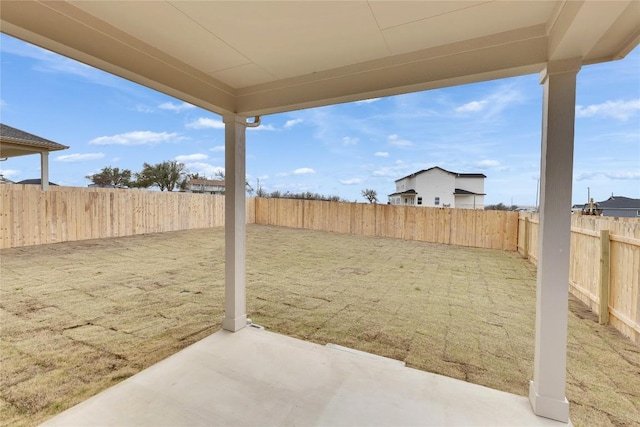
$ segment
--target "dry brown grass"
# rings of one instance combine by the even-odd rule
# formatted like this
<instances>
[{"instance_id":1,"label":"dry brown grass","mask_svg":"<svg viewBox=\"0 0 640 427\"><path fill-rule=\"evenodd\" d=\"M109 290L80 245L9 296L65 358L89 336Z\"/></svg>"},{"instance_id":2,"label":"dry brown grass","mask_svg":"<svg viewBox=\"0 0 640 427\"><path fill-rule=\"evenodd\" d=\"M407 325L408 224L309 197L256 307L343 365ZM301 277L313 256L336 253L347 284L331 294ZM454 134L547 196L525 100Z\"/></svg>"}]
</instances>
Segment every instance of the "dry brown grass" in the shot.
<instances>
[{"instance_id":1,"label":"dry brown grass","mask_svg":"<svg viewBox=\"0 0 640 427\"><path fill-rule=\"evenodd\" d=\"M528 381L532 376L535 305L535 268L514 253L262 226L248 226L248 315L270 330L321 343L331 342L406 361L410 366L522 395L528 393ZM223 311L223 230L219 228L1 250L0 323L0 418L2 425L33 425L158 361L220 328ZM610 327L601 326L584 305L572 298L570 302L567 396L571 402L571 416L575 425L637 425L640 419L640 349Z\"/></svg>"}]
</instances>

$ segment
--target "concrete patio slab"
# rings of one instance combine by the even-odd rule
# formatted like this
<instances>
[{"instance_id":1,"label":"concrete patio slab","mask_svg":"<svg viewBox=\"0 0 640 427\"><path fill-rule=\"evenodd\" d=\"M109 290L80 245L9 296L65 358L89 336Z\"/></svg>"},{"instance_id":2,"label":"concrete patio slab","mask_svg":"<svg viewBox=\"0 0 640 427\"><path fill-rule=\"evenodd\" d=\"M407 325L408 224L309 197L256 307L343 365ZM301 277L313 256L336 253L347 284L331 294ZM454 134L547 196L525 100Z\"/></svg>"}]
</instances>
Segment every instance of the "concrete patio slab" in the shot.
<instances>
[{"instance_id":1,"label":"concrete patio slab","mask_svg":"<svg viewBox=\"0 0 640 427\"><path fill-rule=\"evenodd\" d=\"M372 357L340 347L324 346L249 327L235 333L220 331L208 337L47 421L43 426L212 426L216 425L237 426L295 425L368 426L407 425L445 426L567 426L561 423L535 416L526 397L514 395L458 380L405 367L401 364L378 356Z\"/></svg>"}]
</instances>

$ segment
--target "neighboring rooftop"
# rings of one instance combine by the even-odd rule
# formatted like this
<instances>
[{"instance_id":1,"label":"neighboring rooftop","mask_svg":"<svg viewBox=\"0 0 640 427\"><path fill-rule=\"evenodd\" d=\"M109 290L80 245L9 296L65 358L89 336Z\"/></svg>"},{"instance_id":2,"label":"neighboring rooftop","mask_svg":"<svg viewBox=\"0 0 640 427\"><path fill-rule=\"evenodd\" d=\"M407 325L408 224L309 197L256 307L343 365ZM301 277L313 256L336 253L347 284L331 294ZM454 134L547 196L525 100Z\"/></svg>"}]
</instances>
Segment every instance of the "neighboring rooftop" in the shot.
<instances>
[{"instance_id":1,"label":"neighboring rooftop","mask_svg":"<svg viewBox=\"0 0 640 427\"><path fill-rule=\"evenodd\" d=\"M478 193L462 189L458 188L455 188L454 193L454 194L459 195L486 195L486 193Z\"/></svg>"},{"instance_id":2,"label":"neighboring rooftop","mask_svg":"<svg viewBox=\"0 0 640 427\"><path fill-rule=\"evenodd\" d=\"M412 189L407 190L402 192L398 192L390 194L387 196L405 195L415 195L417 194L416 190Z\"/></svg>"},{"instance_id":3,"label":"neighboring rooftop","mask_svg":"<svg viewBox=\"0 0 640 427\"><path fill-rule=\"evenodd\" d=\"M5 158L18 156L37 153L44 151L56 151L70 148L69 147L38 136L4 124L0 124L0 157Z\"/></svg>"},{"instance_id":4,"label":"neighboring rooftop","mask_svg":"<svg viewBox=\"0 0 640 427\"><path fill-rule=\"evenodd\" d=\"M612 195L610 198L604 201L598 202L599 207L601 208L632 209L640 209L640 199L631 198L622 196L616 196Z\"/></svg>"},{"instance_id":5,"label":"neighboring rooftop","mask_svg":"<svg viewBox=\"0 0 640 427\"><path fill-rule=\"evenodd\" d=\"M10 180L11 179L5 178L1 173L0 175L0 183L14 183L14 181Z\"/></svg>"},{"instance_id":6,"label":"neighboring rooftop","mask_svg":"<svg viewBox=\"0 0 640 427\"><path fill-rule=\"evenodd\" d=\"M486 175L479 173L461 173L449 171L437 166L419 171L396 180L395 182L405 179L414 177L421 174L432 170L437 169L450 174L455 175L455 177L464 178L486 178Z\"/></svg>"},{"instance_id":7,"label":"neighboring rooftop","mask_svg":"<svg viewBox=\"0 0 640 427\"><path fill-rule=\"evenodd\" d=\"M191 179L187 182L192 185L196 185L219 186L225 186L225 181L223 180L217 180L201 179L197 178L199 179Z\"/></svg>"},{"instance_id":8,"label":"neighboring rooftop","mask_svg":"<svg viewBox=\"0 0 640 427\"><path fill-rule=\"evenodd\" d=\"M15 183L18 184L38 185L40 185L42 181L41 179L26 179ZM49 185L56 186L58 186L59 185L49 181Z\"/></svg>"}]
</instances>

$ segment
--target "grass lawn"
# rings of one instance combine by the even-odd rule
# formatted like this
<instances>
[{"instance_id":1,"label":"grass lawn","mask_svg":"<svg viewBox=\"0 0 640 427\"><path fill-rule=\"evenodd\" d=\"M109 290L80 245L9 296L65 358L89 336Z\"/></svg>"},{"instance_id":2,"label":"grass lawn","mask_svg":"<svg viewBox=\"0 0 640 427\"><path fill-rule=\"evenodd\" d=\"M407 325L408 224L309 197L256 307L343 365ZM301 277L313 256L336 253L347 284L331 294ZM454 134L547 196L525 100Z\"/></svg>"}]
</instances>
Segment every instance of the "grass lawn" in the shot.
<instances>
[{"instance_id":1,"label":"grass lawn","mask_svg":"<svg viewBox=\"0 0 640 427\"><path fill-rule=\"evenodd\" d=\"M533 365L535 304L535 268L514 253L369 237L252 225L248 227L247 279L249 317L269 330L324 344L330 342L405 361L409 366L526 396ZM224 229L218 228L0 250L0 425L34 425L137 372L219 329L223 315ZM596 317L581 303L570 297L567 393L575 426L605 425L628 426L640 424L640 349L611 327L598 325Z\"/></svg>"}]
</instances>

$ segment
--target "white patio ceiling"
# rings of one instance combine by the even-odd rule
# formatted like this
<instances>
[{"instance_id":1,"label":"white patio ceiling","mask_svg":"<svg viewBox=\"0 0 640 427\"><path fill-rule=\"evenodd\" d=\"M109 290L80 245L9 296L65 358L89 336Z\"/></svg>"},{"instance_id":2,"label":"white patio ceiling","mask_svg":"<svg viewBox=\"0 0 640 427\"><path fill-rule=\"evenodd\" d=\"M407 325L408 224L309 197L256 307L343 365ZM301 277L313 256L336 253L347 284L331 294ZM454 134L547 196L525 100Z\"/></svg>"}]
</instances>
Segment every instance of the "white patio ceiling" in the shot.
<instances>
[{"instance_id":1,"label":"white patio ceiling","mask_svg":"<svg viewBox=\"0 0 640 427\"><path fill-rule=\"evenodd\" d=\"M640 42L640 1L620 1L232 1L2 1L0 5L1 30L6 33L158 90L220 114L229 112L252 116L511 76L542 71L548 61L579 57L584 65L621 58Z\"/></svg>"}]
</instances>

